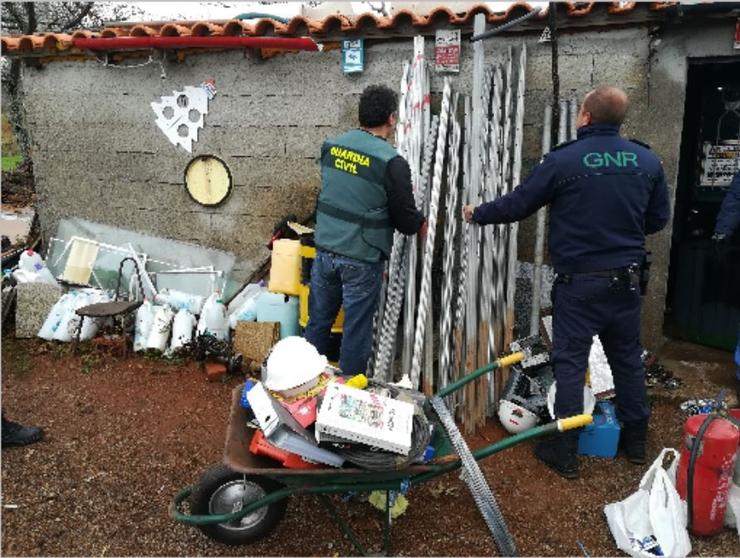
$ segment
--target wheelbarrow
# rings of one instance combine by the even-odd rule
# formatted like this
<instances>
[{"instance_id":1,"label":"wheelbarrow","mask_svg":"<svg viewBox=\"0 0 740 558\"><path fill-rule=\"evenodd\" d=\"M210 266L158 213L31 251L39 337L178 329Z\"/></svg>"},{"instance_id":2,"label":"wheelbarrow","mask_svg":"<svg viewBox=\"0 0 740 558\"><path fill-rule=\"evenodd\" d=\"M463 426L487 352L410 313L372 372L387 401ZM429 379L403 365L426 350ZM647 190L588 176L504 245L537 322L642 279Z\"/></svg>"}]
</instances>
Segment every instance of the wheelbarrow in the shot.
<instances>
[{"instance_id":1,"label":"wheelbarrow","mask_svg":"<svg viewBox=\"0 0 740 558\"><path fill-rule=\"evenodd\" d=\"M361 555L369 555L367 550L327 496L333 494L386 491L386 510L383 534L384 553L389 556L391 549L391 493L403 491L460 468L463 462L455 452L445 430L436 419L432 443L435 449L435 457L427 463L411 465L402 469L379 471L356 468L338 468L292 469L277 467L275 461L249 452L248 446L255 431L248 428L246 411L239 405L240 386L233 391L231 414L227 431L223 463L211 467L196 486L186 487L177 494L169 507L169 515L178 522L197 527L210 538L231 545L247 544L263 538L272 531L284 516L289 495L315 494L338 526ZM473 458L478 461L525 441L560 431L582 427L592 422L592 415L578 415L524 431L472 452ZM515 353L480 368L441 390L433 397L443 398L488 372L517 363L524 358L524 353ZM423 402L429 420L435 421L430 404L432 397ZM190 514L182 511L182 503L190 498Z\"/></svg>"}]
</instances>

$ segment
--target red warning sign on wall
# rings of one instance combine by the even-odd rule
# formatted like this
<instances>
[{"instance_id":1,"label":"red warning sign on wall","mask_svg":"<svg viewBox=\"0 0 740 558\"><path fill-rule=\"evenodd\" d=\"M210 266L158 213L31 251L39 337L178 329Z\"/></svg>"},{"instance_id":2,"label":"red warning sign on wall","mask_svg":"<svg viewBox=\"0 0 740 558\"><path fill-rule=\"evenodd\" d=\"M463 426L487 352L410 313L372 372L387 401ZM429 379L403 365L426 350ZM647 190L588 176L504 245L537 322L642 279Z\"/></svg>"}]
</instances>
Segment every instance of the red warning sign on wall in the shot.
<instances>
[{"instance_id":1,"label":"red warning sign on wall","mask_svg":"<svg viewBox=\"0 0 740 558\"><path fill-rule=\"evenodd\" d=\"M460 72L461 39L460 30L437 30L435 40L435 68L437 72Z\"/></svg>"}]
</instances>

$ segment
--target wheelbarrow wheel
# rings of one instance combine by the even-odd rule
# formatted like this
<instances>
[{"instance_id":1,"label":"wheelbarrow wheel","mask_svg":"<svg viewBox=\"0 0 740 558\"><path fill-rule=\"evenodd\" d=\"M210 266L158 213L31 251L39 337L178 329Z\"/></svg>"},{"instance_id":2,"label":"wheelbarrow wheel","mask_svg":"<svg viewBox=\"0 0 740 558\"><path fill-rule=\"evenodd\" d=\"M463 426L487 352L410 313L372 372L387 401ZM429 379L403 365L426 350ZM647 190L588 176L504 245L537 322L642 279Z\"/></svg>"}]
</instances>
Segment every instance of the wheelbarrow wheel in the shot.
<instances>
[{"instance_id":1,"label":"wheelbarrow wheel","mask_svg":"<svg viewBox=\"0 0 740 558\"><path fill-rule=\"evenodd\" d=\"M221 463L210 468L203 476L190 497L191 511L192 515L210 515L234 512L280 488L280 484L268 478L252 475L244 475L229 468ZM210 538L229 545L241 545L253 542L269 534L284 516L287 506L287 499L283 499L258 509L240 519L232 522L197 526L201 531Z\"/></svg>"}]
</instances>

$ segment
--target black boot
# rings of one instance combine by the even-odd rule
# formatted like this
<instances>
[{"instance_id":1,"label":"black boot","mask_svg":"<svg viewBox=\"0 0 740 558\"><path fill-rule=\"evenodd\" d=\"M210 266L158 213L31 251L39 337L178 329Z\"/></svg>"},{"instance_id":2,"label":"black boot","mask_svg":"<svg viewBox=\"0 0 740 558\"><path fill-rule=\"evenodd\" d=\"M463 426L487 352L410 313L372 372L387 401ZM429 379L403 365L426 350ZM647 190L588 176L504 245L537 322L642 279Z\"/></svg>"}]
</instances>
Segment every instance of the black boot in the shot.
<instances>
[{"instance_id":1,"label":"black boot","mask_svg":"<svg viewBox=\"0 0 740 558\"><path fill-rule=\"evenodd\" d=\"M534 451L535 456L553 470L566 479L578 479L579 465L577 454L578 441L580 429L576 431L570 431L557 434L537 444Z\"/></svg>"},{"instance_id":2,"label":"black boot","mask_svg":"<svg viewBox=\"0 0 740 558\"><path fill-rule=\"evenodd\" d=\"M34 426L26 426L7 420L3 414L2 419L2 448L17 446L22 446L34 443L41 440L44 435L43 431L39 428Z\"/></svg>"},{"instance_id":3,"label":"black boot","mask_svg":"<svg viewBox=\"0 0 740 558\"><path fill-rule=\"evenodd\" d=\"M631 463L642 465L646 463L646 443L648 419L634 421L627 421L623 422L619 442L620 449Z\"/></svg>"}]
</instances>

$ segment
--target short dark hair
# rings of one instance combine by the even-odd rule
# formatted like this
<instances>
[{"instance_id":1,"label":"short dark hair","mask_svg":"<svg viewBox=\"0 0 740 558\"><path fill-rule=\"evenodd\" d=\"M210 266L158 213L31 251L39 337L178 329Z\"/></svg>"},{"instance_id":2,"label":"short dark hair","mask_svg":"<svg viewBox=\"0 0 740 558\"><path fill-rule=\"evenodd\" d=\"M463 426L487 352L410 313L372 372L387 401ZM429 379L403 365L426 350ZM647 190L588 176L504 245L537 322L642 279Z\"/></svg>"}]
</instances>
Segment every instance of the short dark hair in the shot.
<instances>
[{"instance_id":1,"label":"short dark hair","mask_svg":"<svg viewBox=\"0 0 740 558\"><path fill-rule=\"evenodd\" d=\"M361 126L369 128L373 128L381 126L386 123L391 114L397 110L398 102L398 98L395 92L387 86L381 85L370 85L364 89L360 97L359 110L359 121Z\"/></svg>"},{"instance_id":2,"label":"short dark hair","mask_svg":"<svg viewBox=\"0 0 740 558\"><path fill-rule=\"evenodd\" d=\"M604 85L598 87L586 95L583 102L583 111L591 113L591 122L595 124L606 124L621 125L624 120L627 111L628 103L627 95L620 89L616 87Z\"/></svg>"}]
</instances>

